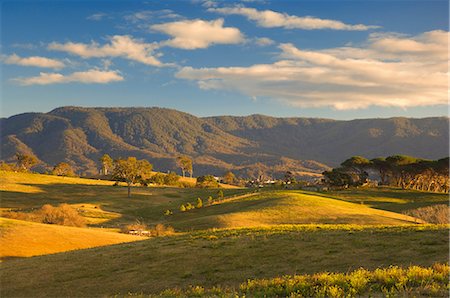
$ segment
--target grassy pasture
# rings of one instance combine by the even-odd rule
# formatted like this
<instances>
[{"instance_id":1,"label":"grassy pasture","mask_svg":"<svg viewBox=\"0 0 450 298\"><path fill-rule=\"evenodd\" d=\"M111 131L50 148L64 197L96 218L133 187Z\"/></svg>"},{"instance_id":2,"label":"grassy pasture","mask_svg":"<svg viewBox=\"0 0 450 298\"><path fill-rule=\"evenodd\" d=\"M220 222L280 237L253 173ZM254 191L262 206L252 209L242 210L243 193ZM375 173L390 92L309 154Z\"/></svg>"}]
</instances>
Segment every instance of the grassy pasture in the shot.
<instances>
[{"instance_id":1,"label":"grassy pasture","mask_svg":"<svg viewBox=\"0 0 450 298\"><path fill-rule=\"evenodd\" d=\"M54 205L65 203L72 205L81 211L91 224L107 227L118 227L122 224L131 223L138 219L142 219L150 224L154 224L164 221L163 212L167 209L178 209L181 204L192 203L199 197L206 201L208 196L217 197L217 189L178 188L172 187L132 187L132 198L127 198L127 191L125 186L119 186L113 187L114 182L101 180L65 177L26 173L0 172L1 209L5 210L14 209L30 210L34 208L39 208L46 203ZM223 190L225 196L238 195L249 191L245 189L229 188Z\"/></svg>"},{"instance_id":2,"label":"grassy pasture","mask_svg":"<svg viewBox=\"0 0 450 298\"><path fill-rule=\"evenodd\" d=\"M411 266L404 268L393 266L386 268L381 268L371 271L362 268L346 273L334 273L324 272L311 275L288 275L267 279L254 279L244 282L237 288L222 288L218 287L206 288L199 286L192 286L186 289L168 289L157 295L149 295L149 297L191 297L195 296L218 297L329 297L333 298L348 297L376 297L381 296L392 297L416 297L421 296L446 297L448 293L449 282L448 277L450 272L448 264L441 264L437 263L430 267ZM143 293L136 297L147 297Z\"/></svg>"},{"instance_id":3,"label":"grassy pasture","mask_svg":"<svg viewBox=\"0 0 450 298\"><path fill-rule=\"evenodd\" d=\"M430 266L436 262L445 263L448 259L448 227L432 225L395 226L321 225L284 225L266 228L225 229L193 232L116 245L8 261L3 263L1 269L2 297L10 297L19 295L27 297L82 296L96 297L108 295L125 295L130 292L147 294L158 293L168 288L186 288L191 285L235 287L249 279L265 279L288 274L311 274L324 271L345 273L362 267L371 270L392 265L405 266L411 265Z\"/></svg>"},{"instance_id":4,"label":"grassy pasture","mask_svg":"<svg viewBox=\"0 0 450 298\"><path fill-rule=\"evenodd\" d=\"M90 248L92 247L108 245L145 239L145 238L105 231L101 229L85 228L80 228L43 224L10 219L0 218L0 259L5 260L17 258L56 253L65 251Z\"/></svg>"},{"instance_id":5,"label":"grassy pasture","mask_svg":"<svg viewBox=\"0 0 450 298\"><path fill-rule=\"evenodd\" d=\"M412 224L417 220L396 212L425 205L441 204L449 198L445 195L392 189L360 189L336 192L317 193L291 190L279 190L223 189L226 200L185 212L179 211L179 206L188 202L194 204L198 197L202 198L205 206L208 195L217 198L217 189L189 189L169 187L133 187L131 198L127 198L126 186L113 187L111 181L61 177L23 173L0 172L1 210L20 209L26 211L47 204L67 203L77 208L93 227L102 226L106 229L90 228L74 228L2 219L0 225L3 259L9 259L1 264L2 297L103 296L132 293L157 294L166 289L186 289L190 286L200 285L209 289L216 286L237 287L248 279L270 279L288 274L313 274L324 271L345 273L362 267L369 270L396 265L405 267L411 265L430 266L437 262L448 262L449 226ZM109 232L124 224L133 223L137 218L151 225L161 223L172 225L178 231L176 235L152 238L131 242L119 243L142 238ZM174 215L166 216L162 213L170 208ZM17 257L40 255L30 258Z\"/></svg>"},{"instance_id":6,"label":"grassy pasture","mask_svg":"<svg viewBox=\"0 0 450 298\"><path fill-rule=\"evenodd\" d=\"M430 206L438 204L449 204L449 195L447 194L426 192L413 190L403 190L399 188L385 187L380 187L378 188L364 188L335 191L322 192L321 195L346 201L360 204L362 203L368 206L379 209L396 212L401 212L422 207Z\"/></svg>"},{"instance_id":7,"label":"grassy pasture","mask_svg":"<svg viewBox=\"0 0 450 298\"><path fill-rule=\"evenodd\" d=\"M193 203L200 196L206 205L207 196L217 197L217 189L191 189L163 187L134 187L131 198L126 198L126 188L121 186L113 187L110 181L75 178L70 178L33 174L4 172L1 179L2 209L27 209L38 208L47 203L51 204L68 203L77 208L88 220L90 225L117 228L122 224L131 223L138 219L150 224L164 223L171 225L178 231L185 231L214 228L249 227L282 224L305 224L309 223L322 224L403 224L414 223L415 219L401 214L373 209L365 205L338 200L313 193L286 190L254 192L248 189L223 189L226 198L235 197L213 205L184 212L179 211L180 204ZM166 209L172 210L174 214L168 217L163 214Z\"/></svg>"}]
</instances>

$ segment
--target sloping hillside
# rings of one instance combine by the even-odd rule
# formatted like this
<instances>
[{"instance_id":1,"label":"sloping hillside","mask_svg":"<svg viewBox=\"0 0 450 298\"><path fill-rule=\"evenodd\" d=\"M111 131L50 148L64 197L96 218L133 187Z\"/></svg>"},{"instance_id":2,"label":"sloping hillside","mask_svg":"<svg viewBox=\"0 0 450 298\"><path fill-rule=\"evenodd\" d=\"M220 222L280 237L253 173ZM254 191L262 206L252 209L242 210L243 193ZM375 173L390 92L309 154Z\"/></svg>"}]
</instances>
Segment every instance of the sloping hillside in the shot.
<instances>
[{"instance_id":1,"label":"sloping hillside","mask_svg":"<svg viewBox=\"0 0 450 298\"><path fill-rule=\"evenodd\" d=\"M37 223L11 219L0 218L0 259L4 260L14 258L34 256L88 248L141 240L146 238L112 232L104 231L100 229L70 227Z\"/></svg>"},{"instance_id":2,"label":"sloping hillside","mask_svg":"<svg viewBox=\"0 0 450 298\"><path fill-rule=\"evenodd\" d=\"M184 287L199 285L207 287L218 286L237 286L248 279L259 278L271 278L288 274L298 274L322 272L346 272L360 268L372 269L394 265L407 266L412 265L430 266L437 262L443 263L448 261L448 228L439 226L375 227L344 226L281 226L272 228L268 228L204 231L164 237L151 238L147 240L45 256L10 261L2 263L2 297L56 297L86 297L125 296L130 293L147 295L157 293L167 288Z\"/></svg>"},{"instance_id":3,"label":"sloping hillside","mask_svg":"<svg viewBox=\"0 0 450 298\"><path fill-rule=\"evenodd\" d=\"M240 117L224 116L201 118L175 110L159 108L98 108L62 107L47 113L25 113L1 120L1 159L12 161L16 152L36 155L41 162L41 171L62 161L70 162L81 174L97 174L99 166L98 158L106 152L113 157L133 156L149 159L158 171L178 170L175 163L176 157L182 154L191 156L194 160L194 175L213 174L219 176L230 170L241 176L254 177L261 175L280 177L288 170L300 173L319 173L353 155L363 155L370 158L395 154L406 154L424 158L438 159L448 155L449 119L444 117L418 119L400 118L341 121L306 118L277 118L259 115Z\"/></svg>"},{"instance_id":4,"label":"sloping hillside","mask_svg":"<svg viewBox=\"0 0 450 298\"><path fill-rule=\"evenodd\" d=\"M283 224L353 224L366 225L377 224L390 225L409 224L423 222L415 218L392 212L374 209L367 206L319 196L306 194L296 191L274 191L245 195L240 198L226 200L221 203L186 212L177 212L165 220L178 230L184 230L188 231L194 229L252 227L269 226Z\"/></svg>"},{"instance_id":5,"label":"sloping hillside","mask_svg":"<svg viewBox=\"0 0 450 298\"><path fill-rule=\"evenodd\" d=\"M448 155L448 148L449 119L445 117L425 118L421 119L405 118L373 119L362 119L347 121L337 121L326 119L300 118L276 118L259 115L254 115L243 117L236 117L226 116L205 118L211 123L231 134L258 143L262 152L269 154L275 154L282 151L283 155L293 159L314 160L334 166L351 156L360 155L370 158L399 154L403 154L432 159Z\"/></svg>"}]
</instances>

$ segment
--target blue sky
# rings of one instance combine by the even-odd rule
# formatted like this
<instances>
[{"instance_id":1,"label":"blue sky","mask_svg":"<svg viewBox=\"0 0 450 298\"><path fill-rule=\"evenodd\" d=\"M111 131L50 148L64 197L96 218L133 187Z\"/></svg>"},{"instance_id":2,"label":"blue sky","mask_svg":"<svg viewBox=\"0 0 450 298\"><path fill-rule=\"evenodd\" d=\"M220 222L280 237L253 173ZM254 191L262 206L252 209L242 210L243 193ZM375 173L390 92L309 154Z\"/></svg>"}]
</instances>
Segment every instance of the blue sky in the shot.
<instances>
[{"instance_id":1,"label":"blue sky","mask_svg":"<svg viewBox=\"0 0 450 298\"><path fill-rule=\"evenodd\" d=\"M2 69L1 116L5 117L24 112L46 112L61 106L156 106L173 108L200 116L265 114L275 116L316 117L343 119L401 116L419 117L448 115L448 52L448 1L193 1L1 1L1 65Z\"/></svg>"}]
</instances>

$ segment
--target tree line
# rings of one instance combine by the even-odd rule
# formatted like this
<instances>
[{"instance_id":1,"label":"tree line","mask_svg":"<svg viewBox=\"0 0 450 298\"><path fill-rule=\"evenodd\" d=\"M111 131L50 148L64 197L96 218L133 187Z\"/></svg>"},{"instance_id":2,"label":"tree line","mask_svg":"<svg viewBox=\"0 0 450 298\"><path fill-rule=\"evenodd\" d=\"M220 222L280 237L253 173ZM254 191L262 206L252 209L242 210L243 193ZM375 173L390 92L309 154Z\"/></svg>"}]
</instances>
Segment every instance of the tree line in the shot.
<instances>
[{"instance_id":1,"label":"tree line","mask_svg":"<svg viewBox=\"0 0 450 298\"><path fill-rule=\"evenodd\" d=\"M323 172L325 182L333 186L343 187L356 186L360 186L368 183L369 172L377 173L379 177L379 184L416 190L447 193L449 192L449 157L436 160L430 160L413 157L405 155L394 155L392 156L375 158L370 160L364 157L358 156L354 156L341 163L340 167L335 168L330 171Z\"/></svg>"},{"instance_id":2,"label":"tree line","mask_svg":"<svg viewBox=\"0 0 450 298\"><path fill-rule=\"evenodd\" d=\"M144 159L139 160L135 157L119 158L113 159L108 154L104 154L99 160L101 166L100 170L100 174L115 181L117 186L119 181L126 183L128 191L128 197L131 197L131 186L140 183L144 187L150 184L187 187L189 183L180 181L180 176L173 172L167 174L159 173L152 173L153 165L148 161ZM41 162L33 155L29 154L16 153L16 164L8 164L1 161L0 169L5 170L28 172ZM176 160L176 165L180 168L183 178L187 172L192 179L193 171L193 164L192 159L187 156L179 156ZM75 176L75 172L70 164L62 162L54 166L52 170L46 173L61 176ZM214 188L219 187L219 183L213 175L205 175L197 177L195 186L201 188ZM228 171L224 176L224 182L231 184L237 180L232 172Z\"/></svg>"}]
</instances>

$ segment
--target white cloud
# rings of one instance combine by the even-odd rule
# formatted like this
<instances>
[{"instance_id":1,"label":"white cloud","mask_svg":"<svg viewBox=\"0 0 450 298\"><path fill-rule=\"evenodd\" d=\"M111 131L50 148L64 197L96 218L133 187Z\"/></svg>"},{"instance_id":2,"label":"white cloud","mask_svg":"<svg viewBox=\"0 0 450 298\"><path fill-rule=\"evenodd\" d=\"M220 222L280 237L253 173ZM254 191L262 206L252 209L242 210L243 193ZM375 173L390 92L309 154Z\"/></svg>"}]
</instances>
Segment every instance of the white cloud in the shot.
<instances>
[{"instance_id":1,"label":"white cloud","mask_svg":"<svg viewBox=\"0 0 450 298\"><path fill-rule=\"evenodd\" d=\"M265 37L261 37L263 38L255 38L254 41L256 45L261 46L267 46L271 45L275 43L272 39Z\"/></svg>"},{"instance_id":2,"label":"white cloud","mask_svg":"<svg viewBox=\"0 0 450 298\"><path fill-rule=\"evenodd\" d=\"M92 14L85 19L95 21L99 21L105 18L106 16L107 18L107 14L105 13L94 13L96 14Z\"/></svg>"},{"instance_id":3,"label":"white cloud","mask_svg":"<svg viewBox=\"0 0 450 298\"><path fill-rule=\"evenodd\" d=\"M52 59L44 57L35 56L29 57L21 57L15 54L11 54L13 55L6 56L3 60L5 64L11 64L25 66L33 66L37 67L48 68L59 69L65 67L64 63L56 59Z\"/></svg>"},{"instance_id":4,"label":"white cloud","mask_svg":"<svg viewBox=\"0 0 450 298\"><path fill-rule=\"evenodd\" d=\"M318 107L329 106L339 109L354 109L372 106L386 106L407 107L448 104L448 68L447 39L450 33L442 31L432 31L413 37L371 36L365 47L355 48L349 47L328 49L317 51L297 49L293 44L280 44L281 53L277 62L270 64L260 64L247 67L232 67L200 68L184 67L175 75L180 78L196 81L201 89L217 89L240 92L250 97L268 97L294 106L307 107Z\"/></svg>"},{"instance_id":5,"label":"white cloud","mask_svg":"<svg viewBox=\"0 0 450 298\"><path fill-rule=\"evenodd\" d=\"M224 21L223 19L219 19L211 21L207 21L199 19L193 20L186 20L166 23L153 25L149 28L153 30L167 34L173 37L173 39L163 42L161 44L177 48L186 49L193 49L206 48L214 44L235 44L243 42L244 38L239 29L232 27L223 27Z\"/></svg>"},{"instance_id":6,"label":"white cloud","mask_svg":"<svg viewBox=\"0 0 450 298\"><path fill-rule=\"evenodd\" d=\"M95 69L92 69L87 71L81 72L75 72L68 75L64 75L59 73L49 73L41 72L39 76L24 78L17 78L13 80L17 82L21 85L27 86L30 85L43 85L56 84L76 82L88 84L93 83L104 84L112 82L121 81L124 79L117 71L103 71Z\"/></svg>"},{"instance_id":7,"label":"white cloud","mask_svg":"<svg viewBox=\"0 0 450 298\"><path fill-rule=\"evenodd\" d=\"M124 18L125 20L130 22L133 23L147 22L153 19L168 19L181 18L181 16L173 12L172 10L168 9L164 9L162 10L144 10L125 15Z\"/></svg>"},{"instance_id":8,"label":"white cloud","mask_svg":"<svg viewBox=\"0 0 450 298\"><path fill-rule=\"evenodd\" d=\"M127 35L116 35L109 38L109 44L102 45L102 46L95 42L89 44L68 42L63 44L54 42L48 45L48 49L53 50L67 52L85 58L93 58L120 57L142 63L148 65L156 66L158 67L167 66L170 64L165 64L158 60L157 55L153 52L160 46L156 43L146 43L140 40Z\"/></svg>"},{"instance_id":9,"label":"white cloud","mask_svg":"<svg viewBox=\"0 0 450 298\"><path fill-rule=\"evenodd\" d=\"M259 10L242 6L237 6L231 7L216 8L212 7L207 10L209 11L229 15L240 15L256 22L259 26L268 28L281 27L288 29L303 29L307 30L322 29L345 30L363 31L379 27L377 26L369 26L361 24L351 25L336 20L322 19L309 16L301 17L293 15L289 15L285 13L281 13L270 10Z\"/></svg>"}]
</instances>

